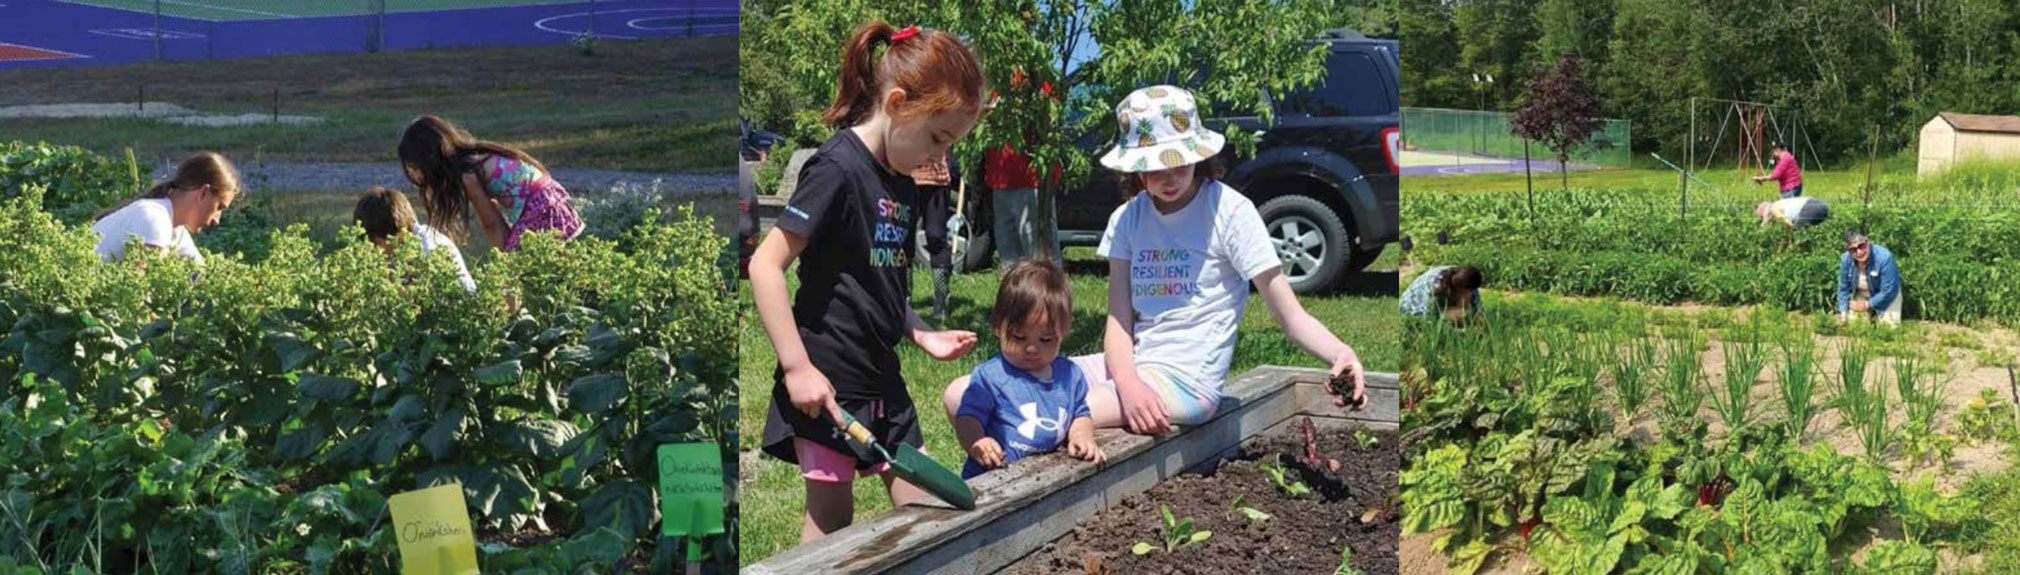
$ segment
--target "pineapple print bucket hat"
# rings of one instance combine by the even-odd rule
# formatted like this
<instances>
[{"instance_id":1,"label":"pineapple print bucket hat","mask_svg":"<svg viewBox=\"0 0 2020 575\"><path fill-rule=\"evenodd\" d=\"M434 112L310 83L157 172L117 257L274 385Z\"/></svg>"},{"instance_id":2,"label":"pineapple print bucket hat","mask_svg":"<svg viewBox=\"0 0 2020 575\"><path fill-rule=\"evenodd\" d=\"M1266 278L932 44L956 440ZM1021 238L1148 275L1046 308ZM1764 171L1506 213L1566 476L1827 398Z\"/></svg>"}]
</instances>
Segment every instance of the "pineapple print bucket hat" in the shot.
<instances>
[{"instance_id":1,"label":"pineapple print bucket hat","mask_svg":"<svg viewBox=\"0 0 2020 575\"><path fill-rule=\"evenodd\" d=\"M1135 173L1165 170L1203 162L1221 150L1225 142L1224 136L1201 126L1194 97L1188 90L1167 85L1159 85L1136 90L1121 102L1115 110L1119 128L1119 143L1100 158L1103 165L1118 172Z\"/></svg>"}]
</instances>

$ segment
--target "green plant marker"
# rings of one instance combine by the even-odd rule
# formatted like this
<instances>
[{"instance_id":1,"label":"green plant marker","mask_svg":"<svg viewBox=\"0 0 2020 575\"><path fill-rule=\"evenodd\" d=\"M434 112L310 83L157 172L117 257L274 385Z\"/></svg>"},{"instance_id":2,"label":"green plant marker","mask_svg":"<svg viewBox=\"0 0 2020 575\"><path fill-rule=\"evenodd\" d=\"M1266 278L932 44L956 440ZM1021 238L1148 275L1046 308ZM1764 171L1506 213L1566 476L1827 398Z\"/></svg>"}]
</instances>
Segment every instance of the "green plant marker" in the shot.
<instances>
[{"instance_id":1,"label":"green plant marker","mask_svg":"<svg viewBox=\"0 0 2020 575\"><path fill-rule=\"evenodd\" d=\"M714 443L662 444L657 451L659 466L659 486L662 511L662 535L671 538L699 538L724 533L724 511L723 479L720 448Z\"/></svg>"},{"instance_id":2,"label":"green plant marker","mask_svg":"<svg viewBox=\"0 0 2020 575\"><path fill-rule=\"evenodd\" d=\"M723 480L720 448L714 443L661 444L657 453L659 465L659 487L662 511L662 534L667 538L684 539L686 546L686 572L691 575L699 575L703 538L724 533L724 511Z\"/></svg>"}]
</instances>

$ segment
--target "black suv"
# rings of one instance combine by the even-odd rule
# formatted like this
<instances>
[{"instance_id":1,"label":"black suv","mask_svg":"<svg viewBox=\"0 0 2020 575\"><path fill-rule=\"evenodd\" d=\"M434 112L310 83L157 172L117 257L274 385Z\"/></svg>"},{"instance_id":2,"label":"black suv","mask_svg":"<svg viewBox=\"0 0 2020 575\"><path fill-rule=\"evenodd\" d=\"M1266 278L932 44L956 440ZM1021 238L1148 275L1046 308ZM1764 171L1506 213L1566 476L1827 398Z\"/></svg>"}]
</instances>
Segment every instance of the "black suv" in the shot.
<instances>
[{"instance_id":1,"label":"black suv","mask_svg":"<svg viewBox=\"0 0 2020 575\"><path fill-rule=\"evenodd\" d=\"M1398 234L1399 65L1397 40L1371 39L1351 30L1334 30L1317 40L1330 48L1324 84L1273 99L1275 123L1267 126L1259 117L1208 117L1218 130L1232 124L1260 134L1254 156L1231 158L1226 182L1256 203L1294 289L1302 294L1337 288L1350 271L1366 268ZM1115 174L1095 162L1094 171L1084 185L1063 195L1058 202L1061 243L1067 245L1097 245L1111 214L1132 195L1119 189ZM989 192L969 189L963 251L956 264L972 269L987 265L991 250ZM1080 147L1094 157L1110 145L1103 133L1081 138Z\"/></svg>"}]
</instances>

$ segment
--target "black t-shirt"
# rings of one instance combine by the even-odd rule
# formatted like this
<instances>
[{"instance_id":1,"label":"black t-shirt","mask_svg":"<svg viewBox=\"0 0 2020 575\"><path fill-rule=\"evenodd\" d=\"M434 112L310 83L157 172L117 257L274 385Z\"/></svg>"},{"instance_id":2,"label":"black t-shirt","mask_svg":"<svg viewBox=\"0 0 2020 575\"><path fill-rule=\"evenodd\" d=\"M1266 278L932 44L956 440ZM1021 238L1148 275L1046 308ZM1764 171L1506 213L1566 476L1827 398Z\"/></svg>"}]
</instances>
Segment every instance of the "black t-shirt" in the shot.
<instances>
[{"instance_id":1,"label":"black t-shirt","mask_svg":"<svg viewBox=\"0 0 2020 575\"><path fill-rule=\"evenodd\" d=\"M838 402L908 397L895 348L906 336L910 294L909 268L915 245L916 189L911 176L890 171L874 158L852 129L844 129L824 143L804 165L795 190L775 226L808 241L798 260L799 285L793 307L795 321L813 366L820 370L835 387Z\"/></svg>"}]
</instances>

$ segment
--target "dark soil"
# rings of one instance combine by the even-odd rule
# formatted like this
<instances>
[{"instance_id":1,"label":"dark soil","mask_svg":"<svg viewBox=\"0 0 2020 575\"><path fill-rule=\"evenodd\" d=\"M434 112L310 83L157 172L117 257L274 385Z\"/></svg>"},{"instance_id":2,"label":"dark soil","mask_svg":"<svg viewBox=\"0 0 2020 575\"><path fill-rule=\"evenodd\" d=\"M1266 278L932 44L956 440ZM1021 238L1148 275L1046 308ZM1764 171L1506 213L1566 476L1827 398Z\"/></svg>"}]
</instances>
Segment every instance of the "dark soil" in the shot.
<instances>
[{"instance_id":1,"label":"dark soil","mask_svg":"<svg viewBox=\"0 0 2020 575\"><path fill-rule=\"evenodd\" d=\"M1209 475L1182 475L1080 522L1073 531L1006 569L1005 574L1111 573L1198 574L1263 573L1274 575L1333 574L1339 567L1342 548L1352 546L1352 567L1368 575L1396 575L1400 524L1393 497L1398 488L1397 432L1367 430L1379 443L1364 450L1352 437L1357 425L1337 422L1317 422L1320 455L1342 462L1339 472L1323 471L1296 461L1305 452L1303 435L1296 425L1244 443L1240 453ZM1130 551L1137 542L1161 543L1160 505L1168 505L1176 519L1193 518L1197 529L1214 532L1208 540L1168 553L1160 549L1139 557ZM1294 498L1280 491L1258 466L1264 463L1281 463L1314 491ZM1273 518L1257 523L1229 508L1238 495L1244 505L1270 514Z\"/></svg>"}]
</instances>

